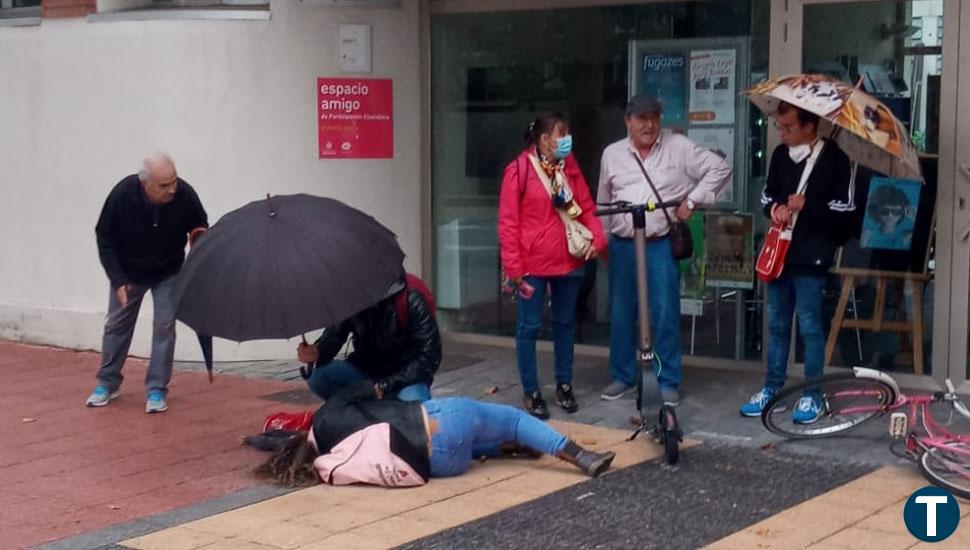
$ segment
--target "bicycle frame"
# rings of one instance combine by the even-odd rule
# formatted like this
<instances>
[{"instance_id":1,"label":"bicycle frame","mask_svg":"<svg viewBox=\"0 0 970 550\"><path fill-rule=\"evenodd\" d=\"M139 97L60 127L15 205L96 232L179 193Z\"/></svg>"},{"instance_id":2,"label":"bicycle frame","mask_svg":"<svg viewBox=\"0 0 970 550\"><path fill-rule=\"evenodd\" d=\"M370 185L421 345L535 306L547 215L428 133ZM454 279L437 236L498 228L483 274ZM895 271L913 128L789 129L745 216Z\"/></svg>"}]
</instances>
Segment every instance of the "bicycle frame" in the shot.
<instances>
[{"instance_id":1,"label":"bicycle frame","mask_svg":"<svg viewBox=\"0 0 970 550\"><path fill-rule=\"evenodd\" d=\"M908 451L915 454L921 453L935 446L956 454L970 456L970 448L964 449L947 444L953 442L970 443L970 434L958 434L951 431L935 420L929 407L933 403L945 401L943 394L922 394L911 396L901 395L889 410L896 410L907 407L907 423L908 433L906 439L906 446ZM918 435L914 429L917 425L921 427L925 435ZM959 400L954 396L953 400Z\"/></svg>"},{"instance_id":2,"label":"bicycle frame","mask_svg":"<svg viewBox=\"0 0 970 550\"><path fill-rule=\"evenodd\" d=\"M946 380L947 393L937 392L930 394L921 394L907 395L901 391L893 378L887 374L876 370L857 367L853 369L857 377L875 379L885 383L895 390L896 398L892 404L875 406L856 406L838 410L835 414L855 414L867 412L880 411L884 414L906 408L907 429L906 442L907 451L914 455L934 447L938 447L957 454L970 456L970 447L965 449L946 444L953 442L970 443L970 434L957 434L949 430L934 419L929 405L939 402L949 402L960 415L970 420L970 413L957 396L950 380ZM853 391L839 392L836 396L860 396L873 392ZM925 435L918 435L914 429L920 426ZM970 470L965 474L970 478Z\"/></svg>"},{"instance_id":3,"label":"bicycle frame","mask_svg":"<svg viewBox=\"0 0 970 550\"><path fill-rule=\"evenodd\" d=\"M970 499L970 434L955 433L949 428L956 413L970 421L970 410L962 403L951 382L946 380L946 391L908 395L901 391L893 378L888 374L868 368L857 367L848 372L828 375L800 382L779 392L762 411L761 421L770 432L794 438L820 438L842 433L890 413L889 433L893 440L889 450L895 455L915 461L926 478L932 483L946 489L963 498ZM801 398L810 393L822 398L822 411L812 422L800 423L795 418L790 424L776 418L776 413L791 405L790 398ZM943 424L933 417L932 404L945 403L951 406L949 419ZM819 426L801 426L821 419Z\"/></svg>"}]
</instances>

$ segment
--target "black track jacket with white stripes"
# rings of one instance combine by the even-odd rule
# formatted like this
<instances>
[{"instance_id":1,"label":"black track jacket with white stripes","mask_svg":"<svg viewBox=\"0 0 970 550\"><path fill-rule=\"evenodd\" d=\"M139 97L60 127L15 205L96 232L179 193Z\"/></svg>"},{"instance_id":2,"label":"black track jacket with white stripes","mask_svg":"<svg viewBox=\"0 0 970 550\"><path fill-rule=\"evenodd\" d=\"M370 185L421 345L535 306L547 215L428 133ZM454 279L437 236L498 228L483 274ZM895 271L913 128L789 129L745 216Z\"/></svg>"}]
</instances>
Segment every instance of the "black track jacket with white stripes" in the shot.
<instances>
[{"instance_id":1,"label":"black track jacket with white stripes","mask_svg":"<svg viewBox=\"0 0 970 550\"><path fill-rule=\"evenodd\" d=\"M825 140L825 145L810 175L805 192L805 207L799 215L785 263L785 274L823 276L831 265L835 250L844 243L848 236L855 207L855 188L852 165L843 151L832 140ZM772 154L765 186L761 199L765 214L770 219L771 208L776 204L785 204L789 196L796 192L806 161L795 164L790 157L787 145L779 145Z\"/></svg>"}]
</instances>

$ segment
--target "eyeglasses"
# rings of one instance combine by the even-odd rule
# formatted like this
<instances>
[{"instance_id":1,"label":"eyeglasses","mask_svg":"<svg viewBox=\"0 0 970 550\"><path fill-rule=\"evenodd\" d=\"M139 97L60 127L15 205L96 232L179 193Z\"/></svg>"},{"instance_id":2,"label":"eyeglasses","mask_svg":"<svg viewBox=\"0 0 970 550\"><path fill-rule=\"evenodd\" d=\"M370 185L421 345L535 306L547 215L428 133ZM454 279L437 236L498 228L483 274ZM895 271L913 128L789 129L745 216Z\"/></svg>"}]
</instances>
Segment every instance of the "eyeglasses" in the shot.
<instances>
[{"instance_id":1,"label":"eyeglasses","mask_svg":"<svg viewBox=\"0 0 970 550\"><path fill-rule=\"evenodd\" d=\"M775 121L773 123L774 128L783 133L789 132L800 126L797 122L793 124L789 125L780 124L779 122Z\"/></svg>"}]
</instances>

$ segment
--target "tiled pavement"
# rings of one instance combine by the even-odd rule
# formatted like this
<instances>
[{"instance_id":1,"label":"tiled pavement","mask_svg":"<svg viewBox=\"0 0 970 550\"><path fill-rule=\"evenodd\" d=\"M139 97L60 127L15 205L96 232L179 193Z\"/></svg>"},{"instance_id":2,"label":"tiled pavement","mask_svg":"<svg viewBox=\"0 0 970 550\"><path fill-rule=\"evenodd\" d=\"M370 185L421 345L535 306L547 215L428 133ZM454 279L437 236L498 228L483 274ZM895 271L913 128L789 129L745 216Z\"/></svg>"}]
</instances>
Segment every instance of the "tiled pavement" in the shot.
<instances>
[{"instance_id":1,"label":"tiled pavement","mask_svg":"<svg viewBox=\"0 0 970 550\"><path fill-rule=\"evenodd\" d=\"M252 546L242 546L244 530L218 533L188 527L194 520L219 524L220 513L233 509L270 517L295 501L310 506L377 509L402 500L413 491L320 487L280 496L284 491L255 485L247 472L263 455L238 446L238 436L254 431L267 411L303 409L313 402L302 388L293 363L218 364L216 382L210 386L196 365L181 365L172 384L171 411L160 416L143 414L143 361L129 361L124 397L99 411L80 406L92 384L98 355L0 343L0 509L0 547L20 548L59 539L47 548L106 548L124 540L133 547L150 540L163 541L158 548L293 548L327 539L253 531ZM687 392L679 414L690 436L707 442L685 452L681 471L700 478L706 470L719 482L720 499L732 499L730 474L724 474L763 455L785 457L805 465L846 464L841 474L799 493L755 503L735 502L734 506L756 506L752 513L713 515L708 523L724 522L706 533L737 534L723 538L680 538L675 545L652 545L596 530L597 516L587 514L585 538L546 547L579 548L691 548L706 544L723 548L839 548L851 540L857 547L908 548L918 542L905 532L897 507L921 482L913 465L889 454L882 424L867 427L853 437L808 443L782 443L766 433L757 422L738 419L735 406L759 385L760 374L687 368L685 374ZM508 492L512 498L481 497L470 516L460 501L467 484L482 483L471 491L511 485L509 478L470 475L454 480L436 480L423 489L445 495L457 506L438 505L447 525L464 524L408 544L408 548L453 548L456 540L476 540L476 548L539 548L534 538L510 532L486 545L474 536L519 523L505 519L541 514L560 493L588 506L627 506L626 514L689 533L696 503L658 501L647 493L655 487L678 486L677 471L646 462L590 482L564 470L558 474L580 484L545 497L538 495L558 488L531 486L539 472L532 472ZM448 343L445 362L434 388L436 395L469 395L493 401L517 403L519 395L512 350ZM577 356L575 383L583 408L576 416L553 411L554 418L627 431L631 400L608 403L596 400L596 391L607 383L603 358ZM355 547L385 547L429 534L427 523L401 523L401 512L381 519L396 531L394 538L375 537L369 528L360 539L360 524L336 513L323 522L328 537L349 536ZM864 472L889 465L897 468L878 471L846 485L848 495L842 499L826 491ZM946 547L966 548L970 522L966 522ZM541 464L483 464L480 473L537 466ZM529 527L547 541L556 540L552 522L545 530ZM560 502L559 510L580 514L584 508ZM509 511L464 523L515 503ZM723 464L711 468L702 457L714 456ZM796 526L811 525L812 537L804 537ZM705 490L695 488L693 498L710 500ZM876 489L859 488L872 475ZM640 499L640 481L653 484ZM770 470L757 483L773 484ZM642 500L654 509L640 510L636 503ZM653 446L637 441L641 453ZM866 504L850 505L862 494ZM334 501L341 492L349 501ZM433 498L418 508L435 505ZM774 484L782 494L785 484Z\"/></svg>"},{"instance_id":2,"label":"tiled pavement","mask_svg":"<svg viewBox=\"0 0 970 550\"><path fill-rule=\"evenodd\" d=\"M588 479L570 465L550 457L537 460L491 460L474 464L469 472L459 477L436 480L422 487L396 490L368 487L313 487L250 506L123 542L125 547L141 550L248 548L313 550L331 548L371 549L393 547L477 519L582 482ZM658 457L661 451L656 447L626 440L628 434L624 431L573 423L553 423L573 439L598 449L612 449L618 454L613 468L618 469Z\"/></svg>"},{"instance_id":3,"label":"tiled pavement","mask_svg":"<svg viewBox=\"0 0 970 550\"><path fill-rule=\"evenodd\" d=\"M962 518L958 528L950 538L938 543L922 543L906 531L902 521L903 507L912 492L929 484L911 468L885 467L748 527L709 546L711 550L782 550L790 549L831 550L869 550L940 549L965 550L970 548L970 501L960 501Z\"/></svg>"},{"instance_id":4,"label":"tiled pavement","mask_svg":"<svg viewBox=\"0 0 970 550\"><path fill-rule=\"evenodd\" d=\"M0 343L0 510L0 547L19 548L60 539L225 495L257 484L247 473L262 455L240 445L239 437L258 429L259 421L268 411L280 410L280 404L259 397L291 387L276 381L219 376L211 386L203 374L177 371L171 385L170 412L146 415L143 382L146 362L132 358L125 367L126 380L122 396L105 408L90 409L82 405L94 384L99 354Z\"/></svg>"}]
</instances>

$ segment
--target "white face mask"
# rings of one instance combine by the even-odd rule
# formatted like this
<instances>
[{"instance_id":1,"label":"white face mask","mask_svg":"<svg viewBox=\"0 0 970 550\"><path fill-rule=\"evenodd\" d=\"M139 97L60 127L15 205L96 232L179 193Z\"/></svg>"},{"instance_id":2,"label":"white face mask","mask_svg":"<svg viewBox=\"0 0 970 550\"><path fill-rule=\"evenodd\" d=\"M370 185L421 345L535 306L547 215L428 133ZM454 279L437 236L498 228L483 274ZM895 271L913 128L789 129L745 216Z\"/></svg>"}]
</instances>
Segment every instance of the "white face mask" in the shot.
<instances>
[{"instance_id":1,"label":"white face mask","mask_svg":"<svg viewBox=\"0 0 970 550\"><path fill-rule=\"evenodd\" d=\"M803 144L795 146L789 146L789 155L792 161L797 164L805 160L811 155L812 149L811 145L807 144Z\"/></svg>"}]
</instances>

